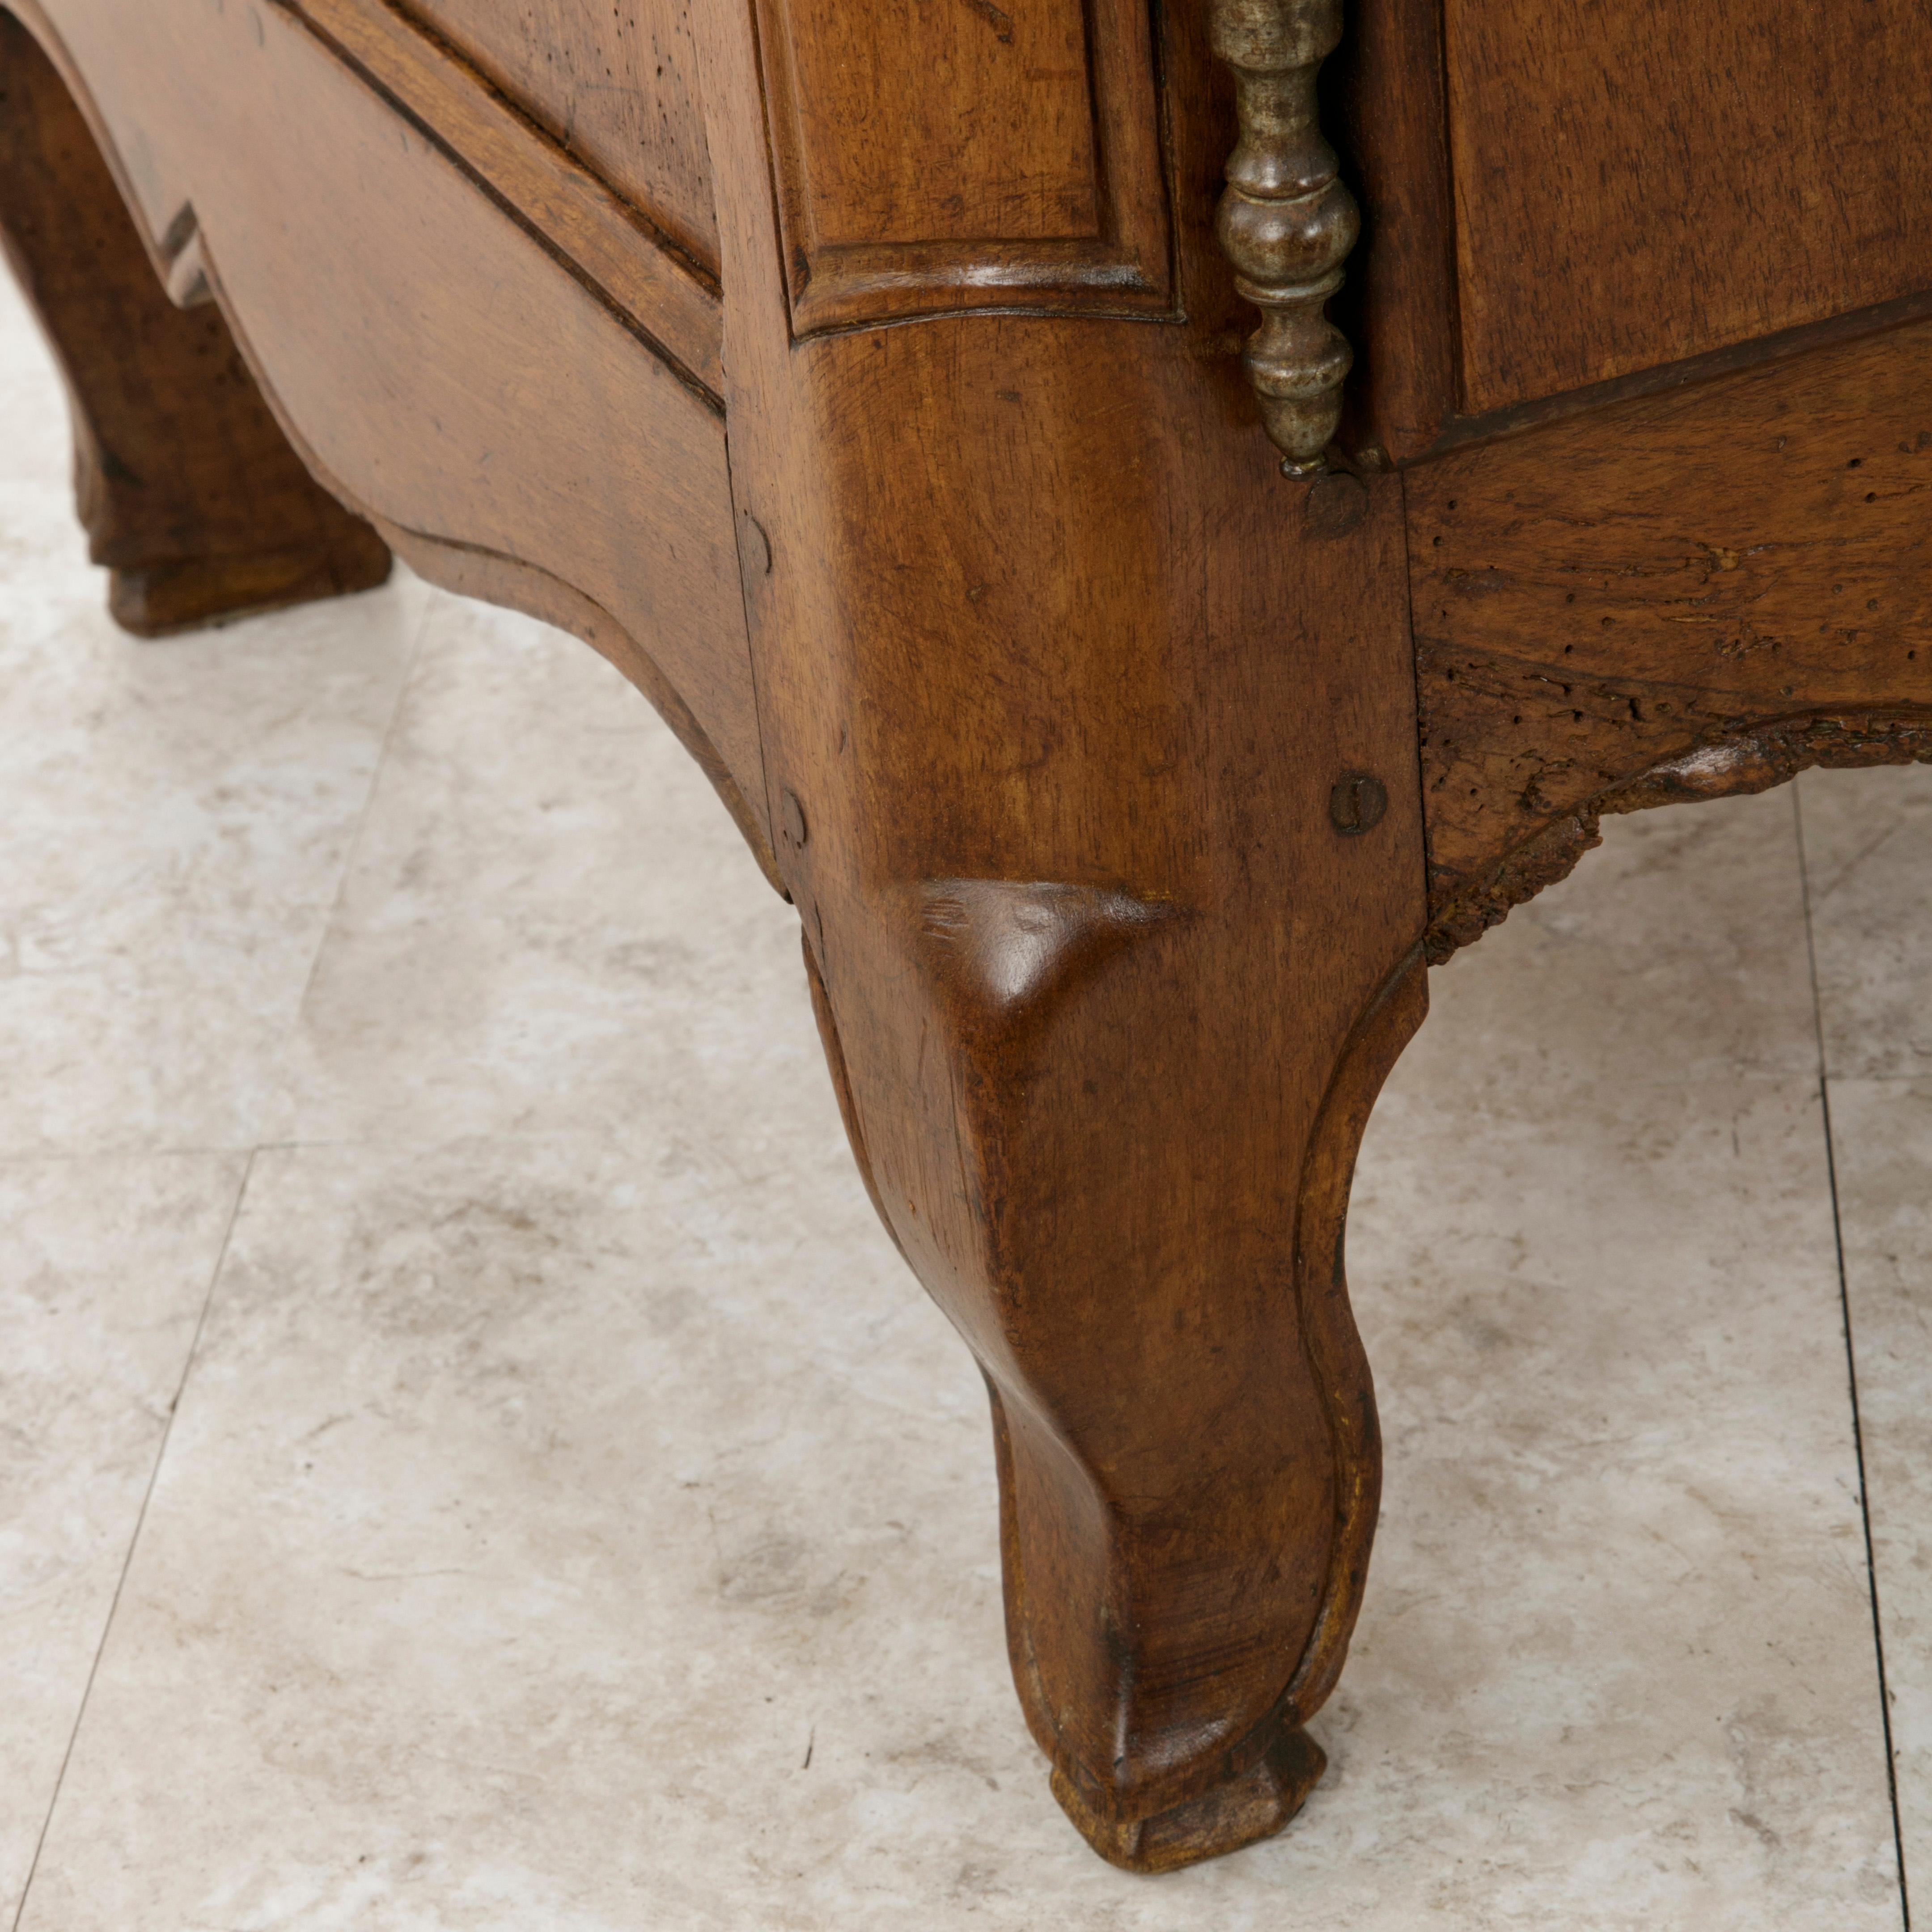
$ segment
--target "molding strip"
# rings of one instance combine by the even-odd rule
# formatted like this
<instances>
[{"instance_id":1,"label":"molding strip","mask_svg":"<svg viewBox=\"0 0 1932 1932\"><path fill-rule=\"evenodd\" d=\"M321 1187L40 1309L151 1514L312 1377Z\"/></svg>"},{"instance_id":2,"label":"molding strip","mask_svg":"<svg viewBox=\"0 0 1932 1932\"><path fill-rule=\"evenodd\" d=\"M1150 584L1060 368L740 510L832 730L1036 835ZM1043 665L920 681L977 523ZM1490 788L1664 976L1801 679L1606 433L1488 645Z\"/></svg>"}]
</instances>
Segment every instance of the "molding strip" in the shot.
<instances>
[{"instance_id":1,"label":"molding strip","mask_svg":"<svg viewBox=\"0 0 1932 1932\"><path fill-rule=\"evenodd\" d=\"M715 284L671 248L641 214L517 109L490 82L437 38L381 0L281 0L286 6L459 165L554 256L720 410L723 389L722 302Z\"/></svg>"}]
</instances>

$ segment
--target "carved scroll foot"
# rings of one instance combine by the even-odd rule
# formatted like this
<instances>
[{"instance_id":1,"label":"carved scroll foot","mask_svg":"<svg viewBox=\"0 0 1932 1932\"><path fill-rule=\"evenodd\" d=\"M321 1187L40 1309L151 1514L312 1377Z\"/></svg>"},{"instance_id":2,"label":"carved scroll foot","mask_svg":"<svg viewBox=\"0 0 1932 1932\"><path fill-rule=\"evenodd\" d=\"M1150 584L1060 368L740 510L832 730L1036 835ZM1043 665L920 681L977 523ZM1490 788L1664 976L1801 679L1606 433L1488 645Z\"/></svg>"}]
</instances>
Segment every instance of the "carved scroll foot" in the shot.
<instances>
[{"instance_id":1,"label":"carved scroll foot","mask_svg":"<svg viewBox=\"0 0 1932 1932\"><path fill-rule=\"evenodd\" d=\"M1268 1748L1246 1772L1202 1796L1152 1816L1123 1822L1094 1808L1072 1778L1057 1770L1052 1778L1053 1795L1094 1850L1112 1864L1143 1874L1159 1874L1227 1853L1271 1836L1294 1818L1323 1774L1328 1760L1319 1745L1298 1726L1283 1726Z\"/></svg>"},{"instance_id":2,"label":"carved scroll foot","mask_svg":"<svg viewBox=\"0 0 1932 1932\"><path fill-rule=\"evenodd\" d=\"M250 615L375 588L387 580L392 561L386 546L365 526L356 524L332 547L236 556L192 558L110 570L109 609L116 622L134 636L152 639Z\"/></svg>"},{"instance_id":3,"label":"carved scroll foot","mask_svg":"<svg viewBox=\"0 0 1932 1932\"><path fill-rule=\"evenodd\" d=\"M262 401L217 309L206 302L185 310L173 306L86 123L56 68L20 22L0 11L0 232L10 264L52 342L66 380L75 431L76 500L94 562L110 569L110 610L125 629L146 637L375 586L388 574L389 551L368 524L344 510L311 479ZM190 212L183 211L165 244L177 269L170 283L189 302L204 294Z\"/></svg>"}]
</instances>

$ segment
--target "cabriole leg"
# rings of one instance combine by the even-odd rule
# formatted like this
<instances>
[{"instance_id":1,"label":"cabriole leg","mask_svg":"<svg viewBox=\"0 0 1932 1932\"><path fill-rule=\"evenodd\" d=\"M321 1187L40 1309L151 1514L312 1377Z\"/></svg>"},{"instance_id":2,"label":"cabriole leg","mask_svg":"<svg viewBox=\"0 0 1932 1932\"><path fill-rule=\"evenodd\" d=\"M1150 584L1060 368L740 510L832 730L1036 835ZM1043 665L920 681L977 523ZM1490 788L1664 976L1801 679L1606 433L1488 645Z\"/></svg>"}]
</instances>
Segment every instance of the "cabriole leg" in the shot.
<instances>
[{"instance_id":1,"label":"cabriole leg","mask_svg":"<svg viewBox=\"0 0 1932 1932\"><path fill-rule=\"evenodd\" d=\"M1379 1490L1380 1452L1370 1378L1348 1306L1342 1238L1353 1160L1377 1090L1426 1006L1420 958L1406 960L1348 1036L1320 1058L1330 1082L1308 1118L1298 1066L1248 1078L1219 1049L1234 1041L1197 1002L1238 934L1145 915L1117 894L960 882L925 896L914 944L932 1000L917 1022L937 1105L918 1108L902 1078L855 1094L824 976L808 951L815 1004L855 1151L889 1226L978 1354L992 1399L1010 1664L1030 1729L1052 1762L1054 1796L1096 1851L1116 1864L1154 1873L1229 1851L1277 1830L1301 1807L1326 1762L1304 1726L1334 1687L1361 1598ZM872 1140L925 1151L926 1198L904 1166L880 1173Z\"/></svg>"},{"instance_id":2,"label":"cabriole leg","mask_svg":"<svg viewBox=\"0 0 1932 1932\"><path fill-rule=\"evenodd\" d=\"M10 265L51 340L66 379L74 431L76 500L94 561L110 570L110 609L124 628L146 637L375 586L387 577L390 556L379 537L313 482L264 404L220 314L190 273L179 278L188 309L173 306L83 116L51 61L16 17L0 12L0 232ZM184 218L177 260L192 262L191 217Z\"/></svg>"},{"instance_id":3,"label":"cabriole leg","mask_svg":"<svg viewBox=\"0 0 1932 1932\"><path fill-rule=\"evenodd\" d=\"M1282 1826L1323 1768L1306 1725L1335 1682L1360 1599L1379 1480L1373 1396L1342 1278L1342 1233L1354 1153L1380 1081L1424 1011L1424 883L1401 481L1385 472L1285 478L1239 361L1250 320L1212 238L1213 184L1228 148L1199 9L1162 10L1178 178L1172 306L1131 316L1052 312L1092 299L1070 269L1063 290L1031 294L1018 274L1059 274L1061 256L983 247L1017 315L977 311L981 282L952 274L910 204L867 199L878 129L907 129L904 88L826 110L824 86L870 85L826 10L766 0L700 10L724 256L728 424L767 782L780 869L802 916L826 1048L872 1198L909 1264L972 1348L992 1390L1010 1657L1020 1698L1065 1811L1104 1858L1153 1872L1233 1850ZM1105 93L1143 13L1127 8L1093 43L1121 195L1138 155L1156 227L1160 166L1139 82ZM954 152L937 114L927 178L1026 181L1027 152ZM982 46L986 126L1030 98L1016 47ZM959 22L881 10L877 32L915 76L923 46ZM824 182L842 184L837 233L898 224L877 255L825 246ZM798 90L767 58L812 65L820 91ZM1133 273L1167 274L1165 246L1148 247Z\"/></svg>"}]
</instances>

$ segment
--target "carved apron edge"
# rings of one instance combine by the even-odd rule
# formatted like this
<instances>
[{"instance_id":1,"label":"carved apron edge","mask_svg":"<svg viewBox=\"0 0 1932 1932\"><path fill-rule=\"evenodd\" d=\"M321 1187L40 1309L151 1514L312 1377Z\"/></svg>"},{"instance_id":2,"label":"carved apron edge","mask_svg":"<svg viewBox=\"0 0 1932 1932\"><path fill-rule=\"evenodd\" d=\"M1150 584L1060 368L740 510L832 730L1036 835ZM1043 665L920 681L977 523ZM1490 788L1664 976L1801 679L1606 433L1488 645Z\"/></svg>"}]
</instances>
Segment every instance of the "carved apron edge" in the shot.
<instances>
[{"instance_id":1,"label":"carved apron edge","mask_svg":"<svg viewBox=\"0 0 1932 1932\"><path fill-rule=\"evenodd\" d=\"M1568 875L1588 852L1601 844L1600 819L1668 804L1696 802L1765 791L1811 768L1852 769L1932 762L1932 714L1916 710L1852 711L1849 710L1769 721L1740 731L1714 733L1689 749L1582 801L1468 878L1456 880L1436 904L1424 939L1424 955L1430 966L1440 966L1504 920L1510 911Z\"/></svg>"}]
</instances>

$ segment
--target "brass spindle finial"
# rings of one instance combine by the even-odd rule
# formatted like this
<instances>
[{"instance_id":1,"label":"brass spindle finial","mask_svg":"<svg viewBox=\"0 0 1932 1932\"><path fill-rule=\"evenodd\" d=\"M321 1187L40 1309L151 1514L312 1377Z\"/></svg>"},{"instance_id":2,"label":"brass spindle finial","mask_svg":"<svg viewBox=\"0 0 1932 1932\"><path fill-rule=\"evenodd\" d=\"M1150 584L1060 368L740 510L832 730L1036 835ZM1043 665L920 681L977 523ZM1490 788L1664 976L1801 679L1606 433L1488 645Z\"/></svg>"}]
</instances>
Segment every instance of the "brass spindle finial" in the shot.
<instances>
[{"instance_id":1,"label":"brass spindle finial","mask_svg":"<svg viewBox=\"0 0 1932 1932\"><path fill-rule=\"evenodd\" d=\"M1226 167L1227 188L1217 209L1216 238L1236 273L1238 292L1262 310L1263 320L1244 350L1244 364L1270 438L1282 453L1282 473L1302 478L1320 472L1340 418L1342 386L1353 363L1350 344L1324 314L1326 302L1343 284L1342 266L1360 232L1357 204L1338 176L1336 156L1320 130L1316 82L1322 63L1342 38L1342 0L1214 0L1211 30L1213 51L1234 70L1240 141Z\"/></svg>"}]
</instances>

